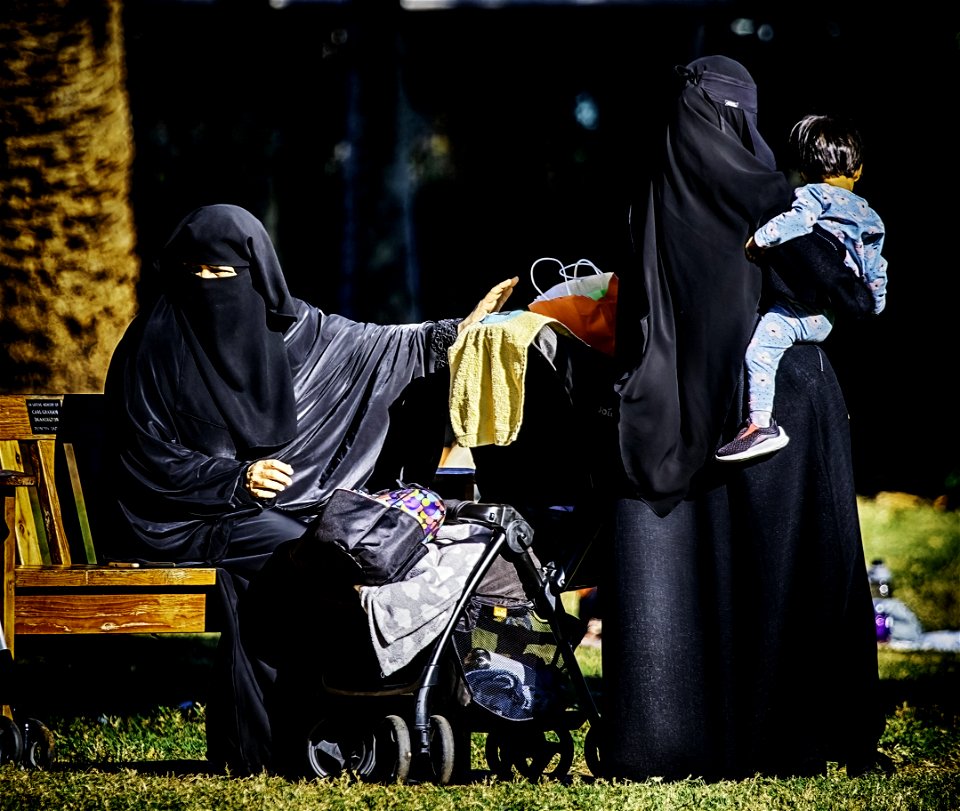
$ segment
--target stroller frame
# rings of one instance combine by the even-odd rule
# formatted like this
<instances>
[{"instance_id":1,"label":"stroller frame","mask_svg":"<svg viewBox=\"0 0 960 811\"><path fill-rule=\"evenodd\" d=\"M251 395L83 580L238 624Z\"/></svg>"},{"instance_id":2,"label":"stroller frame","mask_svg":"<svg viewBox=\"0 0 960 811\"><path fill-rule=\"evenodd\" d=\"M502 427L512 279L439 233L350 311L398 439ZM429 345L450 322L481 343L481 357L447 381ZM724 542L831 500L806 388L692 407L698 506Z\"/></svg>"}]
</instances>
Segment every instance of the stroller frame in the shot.
<instances>
[{"instance_id":1,"label":"stroller frame","mask_svg":"<svg viewBox=\"0 0 960 811\"><path fill-rule=\"evenodd\" d=\"M347 772L366 782L431 782L446 784L469 769L472 731L487 731L486 759L491 770L500 778L509 778L514 770L534 781L545 775L560 778L567 774L573 758L572 731L589 721L584 753L591 772L599 774L599 737L600 715L562 625L571 621L560 599L566 577L565 570L552 564L540 568L531 554L534 528L510 505L449 500L447 518L491 529L491 539L471 573L450 617L439 636L423 652L430 651L415 681L378 690L364 691L323 682L324 694L348 705L353 701L359 712L348 721L343 707L339 724L324 717L308 732L306 760L313 777L332 777ZM436 694L448 686L452 695L470 696L460 658L454 654L453 635L474 594L496 559L507 552L523 585L527 588L535 612L547 621L556 645L555 661L562 660L578 707L522 721L504 718L472 701L436 700ZM379 718L361 705L376 698L385 710ZM559 740L546 739L551 731ZM451 673L451 660L455 660L455 673ZM413 698L412 716L408 705Z\"/></svg>"}]
</instances>

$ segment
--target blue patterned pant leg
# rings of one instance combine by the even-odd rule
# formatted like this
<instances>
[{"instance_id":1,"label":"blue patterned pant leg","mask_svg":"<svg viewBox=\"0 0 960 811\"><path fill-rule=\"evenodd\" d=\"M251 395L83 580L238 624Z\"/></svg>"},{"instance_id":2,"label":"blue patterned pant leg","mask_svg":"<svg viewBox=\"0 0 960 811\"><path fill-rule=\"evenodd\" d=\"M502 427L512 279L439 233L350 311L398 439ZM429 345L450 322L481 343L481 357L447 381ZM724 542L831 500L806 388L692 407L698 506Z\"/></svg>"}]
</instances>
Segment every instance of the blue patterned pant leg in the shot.
<instances>
[{"instance_id":1,"label":"blue patterned pant leg","mask_svg":"<svg viewBox=\"0 0 960 811\"><path fill-rule=\"evenodd\" d=\"M774 304L760 319L746 351L745 357L748 379L750 412L773 412L776 372L785 351L796 342L820 343L830 334L834 318L828 313L809 311L786 304Z\"/></svg>"}]
</instances>

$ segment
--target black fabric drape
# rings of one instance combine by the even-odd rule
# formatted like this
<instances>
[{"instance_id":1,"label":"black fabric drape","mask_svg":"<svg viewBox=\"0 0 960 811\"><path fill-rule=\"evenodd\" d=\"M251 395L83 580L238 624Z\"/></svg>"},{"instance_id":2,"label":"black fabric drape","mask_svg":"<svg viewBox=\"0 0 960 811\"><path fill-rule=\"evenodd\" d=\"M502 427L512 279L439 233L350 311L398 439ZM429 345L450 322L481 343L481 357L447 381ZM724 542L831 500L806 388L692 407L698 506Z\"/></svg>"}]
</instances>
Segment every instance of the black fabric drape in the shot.
<instances>
[{"instance_id":1,"label":"black fabric drape","mask_svg":"<svg viewBox=\"0 0 960 811\"><path fill-rule=\"evenodd\" d=\"M775 169L773 155L756 130L757 107L756 88L743 66L723 57L704 57L682 72L682 86L665 139L658 173L632 214L638 267L621 273L617 321L617 352L626 374L619 384L620 446L626 471L638 495L663 515L683 498L695 473L715 450L741 369L742 357L754 325L761 288L761 269L746 260L743 248L750 233L769 216L789 206L790 187L784 175Z\"/></svg>"},{"instance_id":2,"label":"black fabric drape","mask_svg":"<svg viewBox=\"0 0 960 811\"><path fill-rule=\"evenodd\" d=\"M823 350L806 344L789 350L779 370L776 408L792 429L790 445L764 461L744 466L714 465L702 488L662 518L640 499L622 499L618 505L612 546L608 549L603 638L604 706L604 766L612 775L633 779L698 776L711 779L824 772L827 760L863 760L873 753L882 730L872 603L866 578L853 481L847 410L834 373Z\"/></svg>"},{"instance_id":3,"label":"black fabric drape","mask_svg":"<svg viewBox=\"0 0 960 811\"><path fill-rule=\"evenodd\" d=\"M390 408L412 380L435 368L430 348L431 324L384 326L357 323L336 315L327 315L297 300L297 320L283 335L297 399L298 427L296 437L268 454L239 447L208 390L179 329L174 308L163 298L141 324L135 321L113 356L106 387L120 435L118 500L139 544L114 551L123 556L139 554L156 559L217 561L225 552L231 520L255 514L265 507L239 486L242 471L251 460L267 455L284 460L294 468L294 482L269 507L293 515L310 515L334 488L364 482L373 470L390 425Z\"/></svg>"},{"instance_id":4,"label":"black fabric drape","mask_svg":"<svg viewBox=\"0 0 960 811\"><path fill-rule=\"evenodd\" d=\"M291 376L281 333L295 320L295 304L288 291L273 244L260 223L248 211L236 206L220 204L198 208L182 220L164 247L156 264L164 290L174 305L182 334L199 370L208 393L237 445L245 449L276 448L295 436L297 418ZM237 276L222 278L201 278L196 274L200 267L231 267Z\"/></svg>"},{"instance_id":5,"label":"black fabric drape","mask_svg":"<svg viewBox=\"0 0 960 811\"><path fill-rule=\"evenodd\" d=\"M813 308L822 309L830 308L843 320L857 321L873 314L874 298L867 284L862 278L851 272L843 262L846 250L842 242L819 225L814 225L812 233L786 242L767 250L763 262L764 281L760 307L764 309L773 298L794 300Z\"/></svg>"}]
</instances>

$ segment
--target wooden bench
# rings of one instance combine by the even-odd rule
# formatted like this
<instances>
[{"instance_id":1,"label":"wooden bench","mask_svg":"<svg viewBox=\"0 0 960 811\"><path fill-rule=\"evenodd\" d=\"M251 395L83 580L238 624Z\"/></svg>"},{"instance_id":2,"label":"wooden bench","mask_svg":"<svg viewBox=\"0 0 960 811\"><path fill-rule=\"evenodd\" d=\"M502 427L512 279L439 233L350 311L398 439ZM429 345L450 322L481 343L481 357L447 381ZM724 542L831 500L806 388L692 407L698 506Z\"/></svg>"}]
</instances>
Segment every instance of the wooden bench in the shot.
<instances>
[{"instance_id":1,"label":"wooden bench","mask_svg":"<svg viewBox=\"0 0 960 811\"><path fill-rule=\"evenodd\" d=\"M208 620L208 602L216 582L216 568L112 564L98 556L95 530L105 528L95 506L105 484L98 480L105 432L103 394L74 395L0 395L0 490L4 504L2 600L2 628L11 656L19 635L62 634L186 634L213 631ZM11 718L10 706L5 706L2 713Z\"/></svg>"}]
</instances>

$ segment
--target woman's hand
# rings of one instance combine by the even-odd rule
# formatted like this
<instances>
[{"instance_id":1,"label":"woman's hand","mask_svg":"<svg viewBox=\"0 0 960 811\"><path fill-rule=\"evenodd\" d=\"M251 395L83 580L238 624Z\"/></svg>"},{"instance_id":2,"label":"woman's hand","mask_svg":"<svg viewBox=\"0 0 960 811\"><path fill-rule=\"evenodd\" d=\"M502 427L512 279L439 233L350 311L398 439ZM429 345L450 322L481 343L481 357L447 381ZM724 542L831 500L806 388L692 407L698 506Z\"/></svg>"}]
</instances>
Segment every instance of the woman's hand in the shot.
<instances>
[{"instance_id":1,"label":"woman's hand","mask_svg":"<svg viewBox=\"0 0 960 811\"><path fill-rule=\"evenodd\" d=\"M502 282L491 289L468 316L458 324L458 333L463 331L467 327L479 322L487 315L499 311L512 293L514 288L518 281L518 277L513 277Z\"/></svg>"},{"instance_id":2,"label":"woman's hand","mask_svg":"<svg viewBox=\"0 0 960 811\"><path fill-rule=\"evenodd\" d=\"M283 461L273 459L257 460L247 468L245 476L245 486L248 492L256 498L265 499L273 498L292 483L293 468Z\"/></svg>"}]
</instances>

